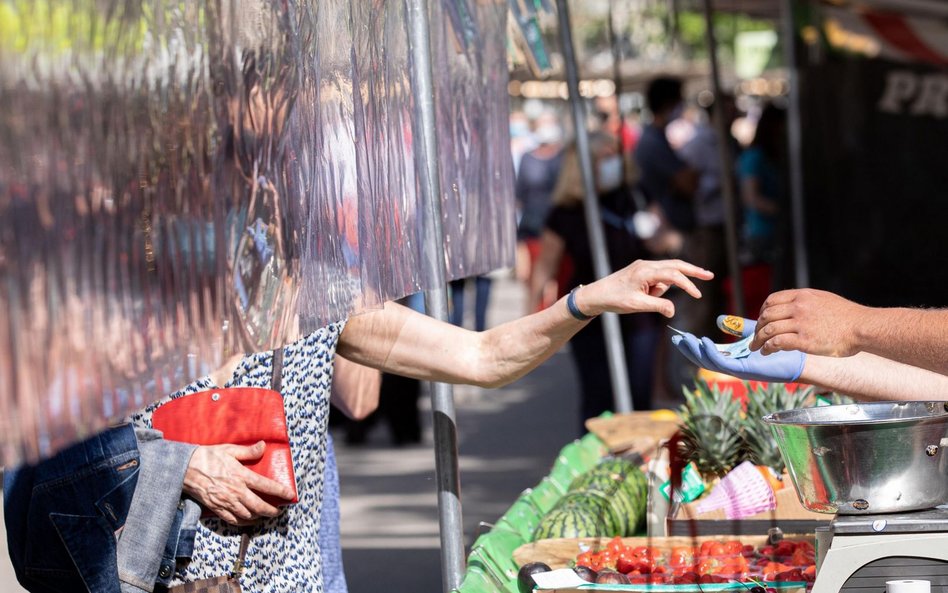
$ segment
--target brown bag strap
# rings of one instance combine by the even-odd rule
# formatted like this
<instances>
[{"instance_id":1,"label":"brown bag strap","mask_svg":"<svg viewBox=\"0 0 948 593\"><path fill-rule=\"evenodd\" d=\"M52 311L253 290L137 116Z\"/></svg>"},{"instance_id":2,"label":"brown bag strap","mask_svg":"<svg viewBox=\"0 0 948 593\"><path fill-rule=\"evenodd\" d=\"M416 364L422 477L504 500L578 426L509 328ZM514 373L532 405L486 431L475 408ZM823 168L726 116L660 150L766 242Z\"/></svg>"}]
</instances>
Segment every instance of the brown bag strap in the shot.
<instances>
[{"instance_id":1,"label":"brown bag strap","mask_svg":"<svg viewBox=\"0 0 948 593\"><path fill-rule=\"evenodd\" d=\"M250 539L249 530L243 529L238 557L233 568L232 575L234 578L238 578L242 575L244 568L244 564L247 550L248 550Z\"/></svg>"},{"instance_id":2,"label":"brown bag strap","mask_svg":"<svg viewBox=\"0 0 948 593\"><path fill-rule=\"evenodd\" d=\"M280 392L282 384L283 354L283 348L279 348L272 351L272 365L271 388L272 391Z\"/></svg>"}]
</instances>

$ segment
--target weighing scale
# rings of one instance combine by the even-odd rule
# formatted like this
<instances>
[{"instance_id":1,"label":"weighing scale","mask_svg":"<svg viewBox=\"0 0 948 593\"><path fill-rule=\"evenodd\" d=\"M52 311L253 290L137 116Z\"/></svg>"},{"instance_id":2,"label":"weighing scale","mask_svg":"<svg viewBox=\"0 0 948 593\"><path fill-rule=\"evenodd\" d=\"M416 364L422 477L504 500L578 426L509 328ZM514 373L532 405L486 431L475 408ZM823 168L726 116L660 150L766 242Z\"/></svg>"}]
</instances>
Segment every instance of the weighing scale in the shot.
<instances>
[{"instance_id":1,"label":"weighing scale","mask_svg":"<svg viewBox=\"0 0 948 593\"><path fill-rule=\"evenodd\" d=\"M817 528L817 577L811 593L870 592L885 592L885 581L910 579L931 581L933 593L948 593L948 505L934 509L897 514L857 515L838 515L829 526Z\"/></svg>"}]
</instances>

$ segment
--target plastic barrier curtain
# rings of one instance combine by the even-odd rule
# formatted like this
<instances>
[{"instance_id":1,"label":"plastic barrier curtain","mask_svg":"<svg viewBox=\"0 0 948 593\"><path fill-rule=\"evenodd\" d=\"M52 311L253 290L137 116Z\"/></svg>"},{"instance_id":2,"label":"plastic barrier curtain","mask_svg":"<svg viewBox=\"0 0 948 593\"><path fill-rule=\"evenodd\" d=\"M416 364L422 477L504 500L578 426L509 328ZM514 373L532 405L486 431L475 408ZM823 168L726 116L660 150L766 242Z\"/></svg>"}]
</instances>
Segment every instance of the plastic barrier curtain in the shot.
<instances>
[{"instance_id":1,"label":"plastic barrier curtain","mask_svg":"<svg viewBox=\"0 0 948 593\"><path fill-rule=\"evenodd\" d=\"M404 3L358 0L271 1L251 0L0 0L0 465L44 455L98 429L218 365L223 355L274 348L331 321L433 285L419 264L421 217L412 151L412 91ZM511 264L514 248L514 217L508 131L505 52L506 3L446 1L432 9L442 177L445 254L449 278L473 275Z\"/></svg>"}]
</instances>

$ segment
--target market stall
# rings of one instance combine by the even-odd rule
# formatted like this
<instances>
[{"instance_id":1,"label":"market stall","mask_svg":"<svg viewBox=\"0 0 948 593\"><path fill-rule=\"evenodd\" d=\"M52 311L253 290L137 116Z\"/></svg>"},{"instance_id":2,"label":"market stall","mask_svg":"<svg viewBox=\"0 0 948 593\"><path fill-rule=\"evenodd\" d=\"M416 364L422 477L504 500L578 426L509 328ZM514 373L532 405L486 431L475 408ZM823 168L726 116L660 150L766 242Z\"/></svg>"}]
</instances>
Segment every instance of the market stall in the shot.
<instances>
[{"instance_id":1,"label":"market stall","mask_svg":"<svg viewBox=\"0 0 948 593\"><path fill-rule=\"evenodd\" d=\"M608 574L602 582L626 582L613 572L626 575L631 584L683 585L690 582L715 583L735 580L735 575L764 582L813 581L815 570L811 546L817 526L827 525L832 517L802 508L768 429L759 419L764 413L818 402L811 389L795 386L736 383L742 393L735 394L733 382L719 376L702 382L680 411L633 412L587 420L588 434L560 450L547 477L526 492L472 545L463 591L516 590L519 568L538 561L552 568L581 567ZM775 534L785 535L788 542L778 549ZM735 562L740 565L736 573L726 573ZM579 571L595 581L597 574Z\"/></svg>"},{"instance_id":2,"label":"market stall","mask_svg":"<svg viewBox=\"0 0 948 593\"><path fill-rule=\"evenodd\" d=\"M930 478L944 472L943 444L948 434L948 408L941 402L855 404L835 395L817 396L811 388L776 385L744 385L750 396L744 403L726 384L701 382L677 415L671 411L643 412L590 419L590 433L561 449L547 477L523 494L472 546L462 591L505 592L557 589L687 592L754 589L828 592L882 590L889 580L926 580L936 592L948 585L948 549L944 544L948 511L933 507L947 499L945 480Z\"/></svg>"}]
</instances>

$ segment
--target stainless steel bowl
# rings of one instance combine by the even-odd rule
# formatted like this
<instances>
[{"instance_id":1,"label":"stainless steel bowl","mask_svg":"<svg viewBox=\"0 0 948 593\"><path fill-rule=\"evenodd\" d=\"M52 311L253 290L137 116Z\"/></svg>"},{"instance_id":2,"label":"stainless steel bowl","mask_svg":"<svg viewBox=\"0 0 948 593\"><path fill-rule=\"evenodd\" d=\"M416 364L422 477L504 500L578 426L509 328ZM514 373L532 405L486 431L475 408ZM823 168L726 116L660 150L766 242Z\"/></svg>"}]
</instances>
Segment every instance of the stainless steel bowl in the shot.
<instances>
[{"instance_id":1,"label":"stainless steel bowl","mask_svg":"<svg viewBox=\"0 0 948 593\"><path fill-rule=\"evenodd\" d=\"M827 513L862 514L900 512L930 508L948 502L948 402L879 402L862 404L817 407L777 412L762 419L769 424L803 505L810 510Z\"/></svg>"}]
</instances>

